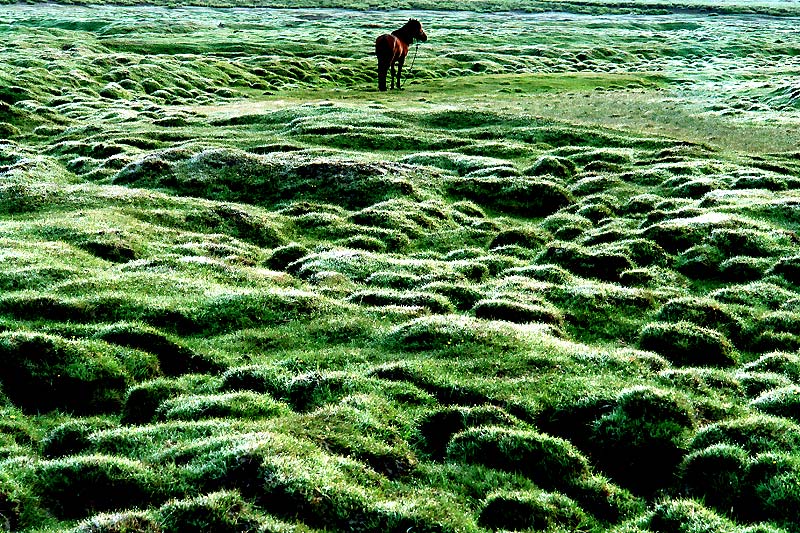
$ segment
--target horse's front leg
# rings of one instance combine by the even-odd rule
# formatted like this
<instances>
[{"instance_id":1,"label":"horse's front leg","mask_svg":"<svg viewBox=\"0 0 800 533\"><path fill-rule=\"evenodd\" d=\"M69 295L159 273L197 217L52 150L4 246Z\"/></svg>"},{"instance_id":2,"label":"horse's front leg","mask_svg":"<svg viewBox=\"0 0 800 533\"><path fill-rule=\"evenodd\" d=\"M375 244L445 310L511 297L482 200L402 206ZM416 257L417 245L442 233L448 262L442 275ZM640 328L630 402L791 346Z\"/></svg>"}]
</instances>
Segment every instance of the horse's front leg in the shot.
<instances>
[{"instance_id":1,"label":"horse's front leg","mask_svg":"<svg viewBox=\"0 0 800 533\"><path fill-rule=\"evenodd\" d=\"M391 89L394 90L395 88L395 79L397 75L395 64L393 61L391 64Z\"/></svg>"}]
</instances>

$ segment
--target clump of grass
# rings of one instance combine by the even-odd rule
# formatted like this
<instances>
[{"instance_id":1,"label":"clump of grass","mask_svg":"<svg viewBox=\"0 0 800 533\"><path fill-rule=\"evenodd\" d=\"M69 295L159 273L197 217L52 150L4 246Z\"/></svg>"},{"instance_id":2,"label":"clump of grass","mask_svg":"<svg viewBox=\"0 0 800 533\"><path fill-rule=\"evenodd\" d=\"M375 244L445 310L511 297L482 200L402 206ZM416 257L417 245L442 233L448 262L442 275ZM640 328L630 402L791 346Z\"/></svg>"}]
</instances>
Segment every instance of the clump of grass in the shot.
<instances>
[{"instance_id":1,"label":"clump of grass","mask_svg":"<svg viewBox=\"0 0 800 533\"><path fill-rule=\"evenodd\" d=\"M580 276L608 281L619 281L622 272L631 269L635 266L627 256L618 253L599 251L592 251L576 245L567 243L553 243L546 247L537 258L537 264L554 264L562 267Z\"/></svg>"},{"instance_id":2,"label":"clump of grass","mask_svg":"<svg viewBox=\"0 0 800 533\"><path fill-rule=\"evenodd\" d=\"M449 460L483 465L487 467L510 472L517 472L528 477L538 485L548 489L566 488L573 479L589 476L589 464L586 458L571 444L566 440L529 430L522 430L488 426L468 429L455 435L447 446L447 456Z\"/></svg>"},{"instance_id":3,"label":"clump of grass","mask_svg":"<svg viewBox=\"0 0 800 533\"><path fill-rule=\"evenodd\" d=\"M750 372L774 372L785 376L796 383L800 382L800 355L782 352L771 352L763 355L756 360L746 364L743 369Z\"/></svg>"},{"instance_id":4,"label":"clump of grass","mask_svg":"<svg viewBox=\"0 0 800 533\"><path fill-rule=\"evenodd\" d=\"M723 367L736 365L736 354L733 347L726 337L714 330L703 328L688 322L667 323L663 322L649 323L640 331L639 342L640 348L652 351L662 355L673 363L680 366L714 366Z\"/></svg>"},{"instance_id":5,"label":"clump of grass","mask_svg":"<svg viewBox=\"0 0 800 533\"><path fill-rule=\"evenodd\" d=\"M646 239L636 238L629 238L629 232L622 230L621 235L622 239L610 244L605 247L608 251L621 253L625 255L638 265L643 266L652 266L667 267L671 266L671 259L665 250L652 241Z\"/></svg>"},{"instance_id":6,"label":"clump of grass","mask_svg":"<svg viewBox=\"0 0 800 533\"><path fill-rule=\"evenodd\" d=\"M384 290L362 290L354 293L347 298L348 301L362 305L373 306L394 306L419 307L430 310L431 312L439 314L447 314L455 311L453 305L443 296L436 294L432 294L419 292Z\"/></svg>"},{"instance_id":7,"label":"clump of grass","mask_svg":"<svg viewBox=\"0 0 800 533\"><path fill-rule=\"evenodd\" d=\"M767 453L758 456L750 463L747 473L743 481L743 501L745 505L741 512L747 519L755 521L768 520L789 528L795 528L797 524L797 510L800 505L800 459L794 454Z\"/></svg>"},{"instance_id":8,"label":"clump of grass","mask_svg":"<svg viewBox=\"0 0 800 533\"><path fill-rule=\"evenodd\" d=\"M504 246L515 245L525 248L534 249L538 248L544 244L549 240L549 235L537 228L529 226L521 226L501 231L495 236L488 247L492 249Z\"/></svg>"},{"instance_id":9,"label":"clump of grass","mask_svg":"<svg viewBox=\"0 0 800 533\"><path fill-rule=\"evenodd\" d=\"M693 279L712 279L719 276L720 264L724 261L725 257L723 253L715 247L705 244L701 244L690 248L681 253L677 258L675 262L675 268L684 275Z\"/></svg>"},{"instance_id":10,"label":"clump of grass","mask_svg":"<svg viewBox=\"0 0 800 533\"><path fill-rule=\"evenodd\" d=\"M463 317L430 316L432 317L422 317L395 327L388 332L385 341L389 346L396 346L408 351L437 350L468 345L473 345L483 348L494 348L502 351L517 349L522 345L523 337L520 332L510 326Z\"/></svg>"},{"instance_id":11,"label":"clump of grass","mask_svg":"<svg viewBox=\"0 0 800 533\"><path fill-rule=\"evenodd\" d=\"M691 450L701 450L717 444L727 444L740 447L752 455L770 452L791 452L800 446L800 426L788 419L765 415L754 415L715 423L704 427L696 433L689 444Z\"/></svg>"},{"instance_id":12,"label":"clump of grass","mask_svg":"<svg viewBox=\"0 0 800 533\"><path fill-rule=\"evenodd\" d=\"M44 457L54 458L78 454L92 447L89 435L95 431L113 427L113 422L99 417L98 419L80 419L70 420L59 425L48 432L41 441L41 453Z\"/></svg>"},{"instance_id":13,"label":"clump of grass","mask_svg":"<svg viewBox=\"0 0 800 533\"><path fill-rule=\"evenodd\" d=\"M669 383L680 388L694 391L700 394L711 394L715 392L737 395L742 394L742 385L738 379L725 370L713 368L693 368L668 369L660 372L659 377L664 379Z\"/></svg>"},{"instance_id":14,"label":"clump of grass","mask_svg":"<svg viewBox=\"0 0 800 533\"><path fill-rule=\"evenodd\" d=\"M679 469L680 479L689 496L702 500L707 505L722 513L728 513L740 507L744 478L750 459L746 451L738 447L727 444L718 444L693 452L685 457Z\"/></svg>"},{"instance_id":15,"label":"clump of grass","mask_svg":"<svg viewBox=\"0 0 800 533\"><path fill-rule=\"evenodd\" d=\"M553 234L556 238L567 241L574 240L585 232L593 227L593 222L587 218L576 214L568 213L562 211L548 216L540 223L541 227Z\"/></svg>"},{"instance_id":16,"label":"clump of grass","mask_svg":"<svg viewBox=\"0 0 800 533\"><path fill-rule=\"evenodd\" d=\"M765 258L758 258L747 256L735 256L725 260L719 264L719 275L725 280L730 282L753 281L757 281L763 277L772 264L772 260Z\"/></svg>"},{"instance_id":17,"label":"clump of grass","mask_svg":"<svg viewBox=\"0 0 800 533\"><path fill-rule=\"evenodd\" d=\"M158 500L165 488L162 479L142 462L112 456L98 455L82 455L67 458L44 461L38 466L36 474L36 491L41 495L44 505L58 516L65 518L81 518L93 513L135 506L144 506Z\"/></svg>"},{"instance_id":18,"label":"clump of grass","mask_svg":"<svg viewBox=\"0 0 800 533\"><path fill-rule=\"evenodd\" d=\"M0 357L4 362L0 375L4 393L23 409L46 411L59 408L76 413L87 414L116 410L121 406L123 395L130 378L119 360L108 353L97 351L98 346L92 346L80 341L69 341L60 337L36 333L11 331L0 333ZM41 394L41 390L47 390L49 394Z\"/></svg>"},{"instance_id":19,"label":"clump of grass","mask_svg":"<svg viewBox=\"0 0 800 533\"><path fill-rule=\"evenodd\" d=\"M295 410L307 411L338 400L348 395L362 390L364 383L349 374L338 372L323 372L313 371L292 376L275 368L261 365L231 368L224 374L221 387L222 391L249 391L249 394L238 394L230 397L244 399L244 406L250 405L255 409L264 411L264 415L269 416L283 413L283 405L270 400L269 395L288 404Z\"/></svg>"},{"instance_id":20,"label":"clump of grass","mask_svg":"<svg viewBox=\"0 0 800 533\"><path fill-rule=\"evenodd\" d=\"M387 249L387 244L382 240L374 236L358 234L347 238L338 242L342 247L347 248L362 250L373 252L385 252Z\"/></svg>"},{"instance_id":21,"label":"clump of grass","mask_svg":"<svg viewBox=\"0 0 800 533\"><path fill-rule=\"evenodd\" d=\"M730 217L712 213L686 218L674 218L659 222L645 228L642 234L645 238L653 240L669 253L678 253L700 244L709 232L720 227L724 227L730 223Z\"/></svg>"},{"instance_id":22,"label":"clump of grass","mask_svg":"<svg viewBox=\"0 0 800 533\"><path fill-rule=\"evenodd\" d=\"M778 275L783 277L787 281L794 284L800 283L800 255L796 256L782 257L767 271L767 274L772 275Z\"/></svg>"},{"instance_id":23,"label":"clump of grass","mask_svg":"<svg viewBox=\"0 0 800 533\"><path fill-rule=\"evenodd\" d=\"M259 393L277 394L281 388L281 384L285 377L281 371L271 366L263 365L250 365L230 368L223 373L220 388L223 391L251 391Z\"/></svg>"},{"instance_id":24,"label":"clump of grass","mask_svg":"<svg viewBox=\"0 0 800 533\"><path fill-rule=\"evenodd\" d=\"M122 410L122 422L126 424L142 424L152 421L160 404L167 399L177 396L187 391L187 385L174 379L160 378L135 385L127 391Z\"/></svg>"},{"instance_id":25,"label":"clump of grass","mask_svg":"<svg viewBox=\"0 0 800 533\"><path fill-rule=\"evenodd\" d=\"M694 410L687 398L675 392L649 387L638 387L621 392L613 409L595 421L592 433L592 455L601 469L610 475L612 479L636 494L651 495L659 488L668 485L677 466L685 453L686 440L696 423Z\"/></svg>"},{"instance_id":26,"label":"clump of grass","mask_svg":"<svg viewBox=\"0 0 800 533\"><path fill-rule=\"evenodd\" d=\"M280 416L288 413L289 409L266 394L259 394L248 391L241 391L221 394L187 395L167 399L162 402L156 411L156 417L161 420L198 420L210 418L244 418L248 420Z\"/></svg>"},{"instance_id":27,"label":"clump of grass","mask_svg":"<svg viewBox=\"0 0 800 533\"><path fill-rule=\"evenodd\" d=\"M108 342L152 353L158 357L159 365L162 372L170 377L189 373L200 373L219 372L222 368L220 363L209 358L204 357L170 338L156 329L143 324L131 323L119 323L103 328L95 334L95 337Z\"/></svg>"},{"instance_id":28,"label":"clump of grass","mask_svg":"<svg viewBox=\"0 0 800 533\"><path fill-rule=\"evenodd\" d=\"M366 284L378 287L397 290L410 289L419 284L420 278L412 274L389 271L382 271L371 274L365 281Z\"/></svg>"},{"instance_id":29,"label":"clump of grass","mask_svg":"<svg viewBox=\"0 0 800 533\"><path fill-rule=\"evenodd\" d=\"M438 294L443 296L453 303L453 304L458 311L466 311L472 309L477 301L483 297L483 293L478 289L471 285L463 283L441 281L431 282L420 287L420 290L429 293Z\"/></svg>"},{"instance_id":30,"label":"clump of grass","mask_svg":"<svg viewBox=\"0 0 800 533\"><path fill-rule=\"evenodd\" d=\"M657 503L652 511L643 522L648 531L657 531L661 533L681 533L691 531L735 531L734 523L695 501L690 499L666 499Z\"/></svg>"},{"instance_id":31,"label":"clump of grass","mask_svg":"<svg viewBox=\"0 0 800 533\"><path fill-rule=\"evenodd\" d=\"M514 178L480 177L462 177L449 179L446 184L446 190L452 197L467 199L487 207L508 213L528 217L540 217L549 215L572 203L573 199L570 193L562 186L554 182L539 178L528 178L518 177Z\"/></svg>"},{"instance_id":32,"label":"clump of grass","mask_svg":"<svg viewBox=\"0 0 800 533\"><path fill-rule=\"evenodd\" d=\"M789 386L794 383L784 375L771 372L749 372L745 371L736 373L736 377L741 384L747 398L754 398L768 390Z\"/></svg>"},{"instance_id":33,"label":"clump of grass","mask_svg":"<svg viewBox=\"0 0 800 533\"><path fill-rule=\"evenodd\" d=\"M479 518L479 524L494 530L548 530L558 528L563 528L567 530L577 530L585 527L589 527L592 521L579 506L576 502L561 494L542 491L538 492L496 492L489 495L484 502Z\"/></svg>"},{"instance_id":34,"label":"clump of grass","mask_svg":"<svg viewBox=\"0 0 800 533\"><path fill-rule=\"evenodd\" d=\"M274 249L270 255L265 261L266 265L273 270L284 271L293 263L301 259L310 253L306 247L297 243L291 243Z\"/></svg>"},{"instance_id":35,"label":"clump of grass","mask_svg":"<svg viewBox=\"0 0 800 533\"><path fill-rule=\"evenodd\" d=\"M659 309L655 318L660 321L667 322L688 322L701 327L719 331L725 334L728 338L737 339L741 334L743 326L739 318L715 300L705 298L683 297L670 300Z\"/></svg>"},{"instance_id":36,"label":"clump of grass","mask_svg":"<svg viewBox=\"0 0 800 533\"><path fill-rule=\"evenodd\" d=\"M756 257L775 257L795 246L794 237L784 232L770 232L757 229L741 228L722 228L713 230L708 240L710 244L722 251L727 256L738 255Z\"/></svg>"},{"instance_id":37,"label":"clump of grass","mask_svg":"<svg viewBox=\"0 0 800 533\"><path fill-rule=\"evenodd\" d=\"M537 305L530 305L504 299L483 299L476 303L473 309L476 317L489 320L499 320L517 323L528 323L535 322L549 324L561 328L564 323L563 317L558 309Z\"/></svg>"},{"instance_id":38,"label":"clump of grass","mask_svg":"<svg viewBox=\"0 0 800 533\"><path fill-rule=\"evenodd\" d=\"M708 296L722 303L738 305L748 308L755 308L764 307L772 309L776 309L783 304L797 296L794 292L774 283L763 281L758 281L748 284L739 284L734 286L721 288L711 292Z\"/></svg>"},{"instance_id":39,"label":"clump of grass","mask_svg":"<svg viewBox=\"0 0 800 533\"><path fill-rule=\"evenodd\" d=\"M510 268L502 272L501 275L506 276L520 276L533 279L540 281L561 285L565 285L573 281L574 277L565 269L556 265L543 264L545 265L531 265L527 266Z\"/></svg>"},{"instance_id":40,"label":"clump of grass","mask_svg":"<svg viewBox=\"0 0 800 533\"><path fill-rule=\"evenodd\" d=\"M771 390L764 393L750 402L750 405L758 411L771 415L794 419L796 422L800 422L800 387L793 385L792 386Z\"/></svg>"},{"instance_id":41,"label":"clump of grass","mask_svg":"<svg viewBox=\"0 0 800 533\"><path fill-rule=\"evenodd\" d=\"M574 162L567 158L555 156L542 156L535 161L531 166L523 170L523 174L531 176L538 176L549 175L561 179L568 179L573 177L577 171L577 167Z\"/></svg>"},{"instance_id":42,"label":"clump of grass","mask_svg":"<svg viewBox=\"0 0 800 533\"><path fill-rule=\"evenodd\" d=\"M152 517L149 513L141 511L124 511L126 512L106 513L102 513L80 522L70 533L164 533L158 520Z\"/></svg>"},{"instance_id":43,"label":"clump of grass","mask_svg":"<svg viewBox=\"0 0 800 533\"><path fill-rule=\"evenodd\" d=\"M446 448L453 435L472 427L482 426L513 427L520 425L520 421L500 408L492 406L483 406L479 407L450 407L428 412L420 418L417 425L420 436L420 448L434 459L442 459L445 455Z\"/></svg>"},{"instance_id":44,"label":"clump of grass","mask_svg":"<svg viewBox=\"0 0 800 533\"><path fill-rule=\"evenodd\" d=\"M191 498L174 500L169 501L160 507L156 513L162 533L199 533L211 530L222 533L237 533L256 530L260 524L249 503L244 500L239 492L233 491L219 491Z\"/></svg>"},{"instance_id":45,"label":"clump of grass","mask_svg":"<svg viewBox=\"0 0 800 533\"><path fill-rule=\"evenodd\" d=\"M9 531L18 531L28 527L34 527L41 523L46 518L42 509L40 509L37 495L32 490L29 482L25 477L25 473L16 472L13 464L4 461L3 468L0 472L0 524Z\"/></svg>"}]
</instances>

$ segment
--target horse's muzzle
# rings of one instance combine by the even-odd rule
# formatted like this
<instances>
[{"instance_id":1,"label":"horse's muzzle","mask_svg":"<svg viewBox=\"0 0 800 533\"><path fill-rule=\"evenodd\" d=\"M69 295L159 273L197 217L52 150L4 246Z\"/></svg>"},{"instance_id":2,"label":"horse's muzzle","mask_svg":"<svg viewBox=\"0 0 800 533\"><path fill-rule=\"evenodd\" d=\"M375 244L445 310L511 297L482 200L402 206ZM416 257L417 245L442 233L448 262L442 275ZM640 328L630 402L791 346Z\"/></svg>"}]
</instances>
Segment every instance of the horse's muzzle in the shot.
<instances>
[{"instance_id":1,"label":"horse's muzzle","mask_svg":"<svg viewBox=\"0 0 800 533\"><path fill-rule=\"evenodd\" d=\"M427 35L422 31L420 31L416 38L418 41L425 42L427 41Z\"/></svg>"}]
</instances>

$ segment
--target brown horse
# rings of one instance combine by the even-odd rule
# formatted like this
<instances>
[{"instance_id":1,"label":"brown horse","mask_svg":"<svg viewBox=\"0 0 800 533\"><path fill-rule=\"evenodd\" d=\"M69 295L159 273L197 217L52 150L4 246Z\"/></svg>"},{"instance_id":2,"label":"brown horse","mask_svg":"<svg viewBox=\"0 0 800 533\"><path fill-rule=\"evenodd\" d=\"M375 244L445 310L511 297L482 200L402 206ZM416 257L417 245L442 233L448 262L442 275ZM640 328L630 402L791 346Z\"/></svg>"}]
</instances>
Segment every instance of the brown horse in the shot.
<instances>
[{"instance_id":1,"label":"brown horse","mask_svg":"<svg viewBox=\"0 0 800 533\"><path fill-rule=\"evenodd\" d=\"M384 34L376 39L375 52L378 59L378 83L380 91L387 91L386 82L387 72L391 67L391 88L395 90L395 77L397 81L397 88L400 90L402 69L411 44L416 39L423 42L427 41L427 36L423 30L420 21L411 18L403 27L389 34ZM394 70L397 63L397 71Z\"/></svg>"}]
</instances>

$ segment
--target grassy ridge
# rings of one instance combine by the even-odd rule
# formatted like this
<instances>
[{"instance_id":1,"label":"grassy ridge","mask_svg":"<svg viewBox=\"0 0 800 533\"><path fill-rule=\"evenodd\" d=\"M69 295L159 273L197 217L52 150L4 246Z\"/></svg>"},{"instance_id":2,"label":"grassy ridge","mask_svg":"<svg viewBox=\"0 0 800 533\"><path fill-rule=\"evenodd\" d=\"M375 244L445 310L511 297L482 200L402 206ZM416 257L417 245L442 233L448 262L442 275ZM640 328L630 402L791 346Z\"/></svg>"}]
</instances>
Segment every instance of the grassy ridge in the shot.
<instances>
[{"instance_id":1,"label":"grassy ridge","mask_svg":"<svg viewBox=\"0 0 800 533\"><path fill-rule=\"evenodd\" d=\"M800 472L798 282L797 193L800 171L797 153L796 50L783 39L793 20L743 17L478 14L471 12L358 13L329 10L234 10L12 6L0 27L6 45L0 53L0 514L0 528L23 531L119 532L126 531L426 531L797 532ZM431 36L404 91L386 94L374 91L373 35L418 15Z\"/></svg>"}]
</instances>

